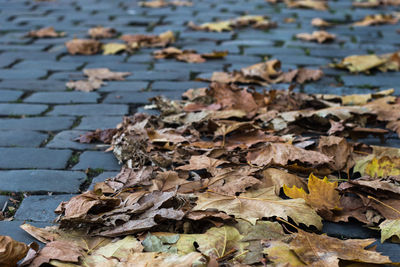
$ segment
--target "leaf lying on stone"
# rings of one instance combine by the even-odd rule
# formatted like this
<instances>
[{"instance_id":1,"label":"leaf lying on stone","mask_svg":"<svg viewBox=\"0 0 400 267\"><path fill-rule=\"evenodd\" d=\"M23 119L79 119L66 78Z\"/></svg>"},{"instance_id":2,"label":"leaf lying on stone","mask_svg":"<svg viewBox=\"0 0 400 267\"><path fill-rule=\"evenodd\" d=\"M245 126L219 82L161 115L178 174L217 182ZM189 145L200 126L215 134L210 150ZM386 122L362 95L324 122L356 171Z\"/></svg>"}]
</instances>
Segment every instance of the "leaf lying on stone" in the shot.
<instances>
[{"instance_id":1,"label":"leaf lying on stone","mask_svg":"<svg viewBox=\"0 0 400 267\"><path fill-rule=\"evenodd\" d=\"M71 81L67 83L66 82L66 87L72 89L74 89L78 91L89 92L99 89L104 83L103 81L96 79L89 79L87 80Z\"/></svg>"},{"instance_id":2,"label":"leaf lying on stone","mask_svg":"<svg viewBox=\"0 0 400 267\"><path fill-rule=\"evenodd\" d=\"M398 238L400 238L400 219L395 219L397 220L386 220L382 222L379 226L379 227L381 231L381 243L385 242L388 239L395 236Z\"/></svg>"},{"instance_id":3,"label":"leaf lying on stone","mask_svg":"<svg viewBox=\"0 0 400 267\"><path fill-rule=\"evenodd\" d=\"M88 33L91 38L95 39L112 38L116 36L117 32L115 29L111 28L106 28L101 26L97 26L88 30Z\"/></svg>"},{"instance_id":4,"label":"leaf lying on stone","mask_svg":"<svg viewBox=\"0 0 400 267\"><path fill-rule=\"evenodd\" d=\"M127 43L130 49L138 49L142 47L163 47L167 46L167 45L175 42L175 37L173 32L171 31L167 31L158 35L145 35L141 34L133 35L126 34L121 36L120 39Z\"/></svg>"},{"instance_id":5,"label":"leaf lying on stone","mask_svg":"<svg viewBox=\"0 0 400 267\"><path fill-rule=\"evenodd\" d=\"M108 144L110 144L114 135L117 131L116 129L104 129L106 130L97 129L96 131L92 132L88 132L82 135L75 140L77 140L81 143L85 143L100 142Z\"/></svg>"},{"instance_id":6,"label":"leaf lying on stone","mask_svg":"<svg viewBox=\"0 0 400 267\"><path fill-rule=\"evenodd\" d=\"M128 51L129 52L128 46L126 44L116 43L107 43L102 46L103 54L106 55L112 55L117 54L124 51Z\"/></svg>"},{"instance_id":7,"label":"leaf lying on stone","mask_svg":"<svg viewBox=\"0 0 400 267\"><path fill-rule=\"evenodd\" d=\"M266 17L262 16L252 15L245 15L247 16L242 16L234 19L222 21L206 23L199 25L194 24L193 22L189 22L188 26L194 30L200 30L220 32L225 31L231 31L235 28L250 26L257 29L268 29L277 27L277 23L269 21Z\"/></svg>"},{"instance_id":8,"label":"leaf lying on stone","mask_svg":"<svg viewBox=\"0 0 400 267\"><path fill-rule=\"evenodd\" d=\"M399 71L400 67L399 58L399 54L397 51L396 53L390 54L377 55L373 54L369 55L357 55L349 56L345 58L339 63L332 64L333 67L347 69L351 72L363 72L368 73L372 70L376 69L383 72L390 71Z\"/></svg>"},{"instance_id":9,"label":"leaf lying on stone","mask_svg":"<svg viewBox=\"0 0 400 267\"><path fill-rule=\"evenodd\" d=\"M193 4L192 2L186 1L181 1L177 0L173 1L157 0L151 0L153 1L139 2L140 7L141 6L144 7L153 8L157 8L171 6L192 6Z\"/></svg>"},{"instance_id":10,"label":"leaf lying on stone","mask_svg":"<svg viewBox=\"0 0 400 267\"><path fill-rule=\"evenodd\" d=\"M225 57L228 53L227 51L215 51L211 53L203 54L197 54L195 50L181 50L177 48L173 47L169 47L161 50L157 50L153 52L154 58L159 59L170 58L174 58L180 61L182 61L190 63L202 63L206 61L206 59L220 59Z\"/></svg>"},{"instance_id":11,"label":"leaf lying on stone","mask_svg":"<svg viewBox=\"0 0 400 267\"><path fill-rule=\"evenodd\" d=\"M390 24L395 24L398 22L399 18L396 16L389 14L377 14L375 15L367 15L363 20L353 23L354 26L369 26L373 25Z\"/></svg>"},{"instance_id":12,"label":"leaf lying on stone","mask_svg":"<svg viewBox=\"0 0 400 267\"><path fill-rule=\"evenodd\" d=\"M353 1L352 5L355 7L361 7L366 8L377 7L387 5L391 5L395 6L400 5L400 1L398 0L355 0L357 1Z\"/></svg>"},{"instance_id":13,"label":"leaf lying on stone","mask_svg":"<svg viewBox=\"0 0 400 267\"><path fill-rule=\"evenodd\" d=\"M73 55L79 54L86 55L90 55L97 54L101 49L102 44L98 41L97 40L85 39L74 39L65 43L66 46L69 53Z\"/></svg>"},{"instance_id":14,"label":"leaf lying on stone","mask_svg":"<svg viewBox=\"0 0 400 267\"><path fill-rule=\"evenodd\" d=\"M323 31L315 31L311 34L307 33L302 33L296 34L296 37L303 40L308 41L317 41L318 43L322 43L332 41L336 38L336 35L328 33L329 32Z\"/></svg>"},{"instance_id":15,"label":"leaf lying on stone","mask_svg":"<svg viewBox=\"0 0 400 267\"><path fill-rule=\"evenodd\" d=\"M323 76L323 72L320 70L316 70L300 68L300 69L290 71L285 73L280 70L281 64L279 60L275 59L260 63L243 68L239 71L234 71L230 73L222 72L215 72L212 74L211 81L215 82L224 83L252 83L256 84L265 85L283 82L286 83L290 83L294 81L298 83L303 83L307 81L313 80L314 81L319 80Z\"/></svg>"},{"instance_id":16,"label":"leaf lying on stone","mask_svg":"<svg viewBox=\"0 0 400 267\"><path fill-rule=\"evenodd\" d=\"M333 24L324 20L320 18L313 18L311 21L311 25L316 27L325 28L333 26Z\"/></svg>"},{"instance_id":17,"label":"leaf lying on stone","mask_svg":"<svg viewBox=\"0 0 400 267\"><path fill-rule=\"evenodd\" d=\"M62 37L66 35L66 33L64 32L56 32L53 27L45 27L47 28L42 28L38 30L31 31L26 35L27 37L40 38L51 38Z\"/></svg>"},{"instance_id":18,"label":"leaf lying on stone","mask_svg":"<svg viewBox=\"0 0 400 267\"><path fill-rule=\"evenodd\" d=\"M327 3L323 0L285 0L287 7L292 8L303 8L319 10L326 10L329 8L328 7Z\"/></svg>"}]
</instances>

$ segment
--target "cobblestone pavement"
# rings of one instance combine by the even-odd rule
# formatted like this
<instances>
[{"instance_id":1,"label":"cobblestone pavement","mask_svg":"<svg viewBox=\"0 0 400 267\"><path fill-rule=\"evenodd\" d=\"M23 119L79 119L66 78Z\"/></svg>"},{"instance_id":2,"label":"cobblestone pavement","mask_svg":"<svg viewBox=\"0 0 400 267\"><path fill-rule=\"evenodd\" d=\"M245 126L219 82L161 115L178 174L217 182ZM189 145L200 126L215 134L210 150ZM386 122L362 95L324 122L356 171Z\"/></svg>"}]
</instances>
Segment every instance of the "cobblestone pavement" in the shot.
<instances>
[{"instance_id":1,"label":"cobblestone pavement","mask_svg":"<svg viewBox=\"0 0 400 267\"><path fill-rule=\"evenodd\" d=\"M319 11L299 9L287 9L283 4L271 5L262 0L232 0L228 1L196 0L192 7L141 8L133 0L56 0L52 2L38 2L31 0L0 0L0 192L0 209L12 193L23 197L22 203L16 212L14 221L0 221L0 235L7 234L20 241L28 242L32 240L17 227L25 220L40 226L49 225L55 218L53 211L59 203L88 188L93 183L114 175L120 167L111 153L103 153L104 147L75 143L73 139L88 130L112 128L121 121L122 116L143 110L148 98L159 94L178 99L181 93L188 88L201 87L207 84L193 80L197 77L205 76L216 70L230 70L257 63L267 56L280 59L284 70L301 66L324 69L325 75L323 79L296 89L309 93L329 93L340 94L363 93L395 87L397 95L400 91L400 76L396 73L380 73L374 76L354 75L327 67L333 59L355 54L374 53L390 53L399 49L400 36L396 31L400 26L393 25L353 28L347 25L337 26L328 31L338 35L338 40L329 44L321 44L296 40L293 35L302 32L312 32L311 19L316 17L339 22L350 22L361 19L368 14L394 11L389 6L378 10L353 8L349 0L329 1L330 11ZM172 30L178 35L176 46L187 49L194 49L201 53L216 50L228 50L229 54L224 60L211 60L201 64L190 64L168 59L164 60L154 60L151 55L152 49L143 49L132 55L114 55L72 56L67 53L64 42L74 37L85 38L88 29L98 25L113 27L122 33L133 34L137 33L154 34ZM266 31L249 28L220 33L190 31L185 24L191 20L197 23L233 18L244 14L266 15L278 23L278 28ZM67 90L65 82L82 78L82 68L106 67L114 71L128 71L133 73L125 81L112 82L95 92L86 93ZM366 238L376 234L356 224L344 227L337 224L329 224L324 230L334 236ZM58 31L66 31L67 37L51 39L22 38L29 31L47 26L53 26ZM395 260L400 260L399 247L390 243L386 243L377 250L383 250ZM393 137L386 141L391 146L400 147L399 139ZM284 23L284 18L295 18L295 23ZM287 85L276 85L275 88L287 88ZM380 143L371 138L370 143Z\"/></svg>"}]
</instances>

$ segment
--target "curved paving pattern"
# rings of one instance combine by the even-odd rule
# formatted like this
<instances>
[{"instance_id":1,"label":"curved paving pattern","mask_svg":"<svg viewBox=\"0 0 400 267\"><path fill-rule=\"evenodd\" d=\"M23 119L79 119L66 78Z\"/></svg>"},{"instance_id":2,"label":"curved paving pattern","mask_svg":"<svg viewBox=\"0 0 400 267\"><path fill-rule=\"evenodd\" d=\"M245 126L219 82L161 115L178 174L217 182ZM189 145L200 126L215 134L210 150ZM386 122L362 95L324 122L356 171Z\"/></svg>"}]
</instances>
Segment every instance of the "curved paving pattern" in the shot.
<instances>
[{"instance_id":1,"label":"curved paving pattern","mask_svg":"<svg viewBox=\"0 0 400 267\"><path fill-rule=\"evenodd\" d=\"M295 89L310 93L329 93L340 94L363 93L376 89L395 87L397 96L400 91L400 76L396 73L380 73L374 76L354 75L326 66L334 59L354 54L379 53L390 53L399 49L400 39L396 31L400 26L392 25L352 28L347 25L337 26L328 31L338 35L338 40L329 44L320 44L295 40L294 34L316 30L309 23L314 17L343 22L350 22L361 19L368 14L394 11L393 6L380 9L352 9L350 0L329 1L330 11L287 9L283 4L271 5L262 0L233 0L229 1L195 0L193 7L140 8L134 0L94 0L39 2L31 0L0 0L0 192L0 207L3 207L8 195L14 193L25 196L21 205L16 212L14 221L0 221L0 234L7 234L21 241L29 242L30 238L17 227L24 221L30 221L35 225L49 225L55 217L53 210L61 202L91 186L91 180L100 181L115 174L120 168L112 154L103 152L101 146L77 144L73 139L88 130L113 127L120 122L122 116L143 110L142 106L148 103L148 98L160 94L173 98L179 98L181 93L188 88L205 86L205 83L194 81L196 77L206 76L217 70L232 70L260 62L266 56L282 60L284 70L301 66L322 67L326 75L319 81ZM138 33L157 34L170 29L179 35L176 46L204 53L214 50L226 50L230 53L224 60L211 60L202 64L191 64L169 60L154 60L150 54L153 49L143 49L132 55L114 55L72 56L67 53L64 42L74 37L85 38L88 29L98 25L113 27L122 33L133 34ZM221 33L189 31L185 24L191 20L198 24L219 19L230 19L245 14L266 15L278 23L278 28L265 31L248 28ZM82 68L106 67L114 71L128 71L133 73L125 81L109 83L96 92L86 93L68 91L64 84L70 80L79 80L82 76ZM344 227L338 224L328 224L324 230L334 236L361 238L374 236L373 232L354 224ZM35 39L22 37L29 31L52 25L58 31L67 32L67 37L52 39ZM400 261L399 247L389 242L378 247L395 260ZM400 147L398 138L388 139L391 146ZM295 23L284 23L285 18L295 18ZM273 88L287 88L287 85L277 85ZM378 142L371 138L370 143Z\"/></svg>"}]
</instances>

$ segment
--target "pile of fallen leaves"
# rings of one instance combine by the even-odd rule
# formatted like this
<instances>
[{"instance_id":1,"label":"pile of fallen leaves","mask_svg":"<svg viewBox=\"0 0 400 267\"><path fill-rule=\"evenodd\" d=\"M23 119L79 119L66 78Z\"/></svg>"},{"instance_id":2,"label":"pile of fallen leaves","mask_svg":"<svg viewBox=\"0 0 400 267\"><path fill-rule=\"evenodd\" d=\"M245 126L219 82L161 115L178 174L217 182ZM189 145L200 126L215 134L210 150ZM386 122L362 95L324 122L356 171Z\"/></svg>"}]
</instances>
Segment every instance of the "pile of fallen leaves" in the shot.
<instances>
[{"instance_id":1,"label":"pile of fallen leaves","mask_svg":"<svg viewBox=\"0 0 400 267\"><path fill-rule=\"evenodd\" d=\"M356 239L342 240L321 234L323 221L340 222L356 220L381 232L381 240L396 240L400 235L400 149L366 145L356 141L371 134L383 137L390 131L382 128L382 124L400 134L400 99L391 95L393 89L372 94L342 96L334 95L310 95L288 91L271 90L261 92L227 83L212 82L208 88L190 89L183 94L183 100L174 101L161 97L154 98L152 107L160 112L159 116L136 114L127 118L115 129L90 133L80 137L82 142L100 140L110 143L115 155L124 165L119 175L95 185L94 190L86 192L60 204L57 210L59 226L40 228L25 224L20 227L46 245L41 251L34 243L28 247L7 237L0 238L1 263L14 263L25 257L24 264L39 266L44 263L56 266L244 266L264 264L276 266L337 266L354 262L365 264L391 264L390 258L381 255L370 246L375 239Z\"/></svg>"}]
</instances>

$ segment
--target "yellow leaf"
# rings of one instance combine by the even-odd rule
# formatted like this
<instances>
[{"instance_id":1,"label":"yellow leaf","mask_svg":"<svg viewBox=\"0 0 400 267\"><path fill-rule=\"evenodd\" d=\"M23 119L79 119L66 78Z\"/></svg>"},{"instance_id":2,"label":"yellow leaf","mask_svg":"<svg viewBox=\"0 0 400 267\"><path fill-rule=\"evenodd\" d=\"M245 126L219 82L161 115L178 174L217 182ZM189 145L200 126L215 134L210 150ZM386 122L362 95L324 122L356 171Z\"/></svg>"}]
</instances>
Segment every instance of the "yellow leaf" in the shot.
<instances>
[{"instance_id":1,"label":"yellow leaf","mask_svg":"<svg viewBox=\"0 0 400 267\"><path fill-rule=\"evenodd\" d=\"M367 165L364 173L372 177L385 177L389 176L400 175L400 157L391 157L385 156L378 159L377 158L373 158Z\"/></svg>"},{"instance_id":2,"label":"yellow leaf","mask_svg":"<svg viewBox=\"0 0 400 267\"><path fill-rule=\"evenodd\" d=\"M103 45L102 50L103 48L103 54L106 55L112 55L118 53L127 49L127 45L126 44L114 43L110 43Z\"/></svg>"},{"instance_id":3,"label":"yellow leaf","mask_svg":"<svg viewBox=\"0 0 400 267\"><path fill-rule=\"evenodd\" d=\"M232 29L231 25L231 21L219 21L221 22L209 23L205 23L200 25L199 27L206 30L219 32L226 31L231 31Z\"/></svg>"},{"instance_id":4,"label":"yellow leaf","mask_svg":"<svg viewBox=\"0 0 400 267\"><path fill-rule=\"evenodd\" d=\"M396 237L400 238L400 221L399 219L395 220L391 220L387 219L386 220L382 222L379 226L379 227L381 230L381 243L393 236L398 236Z\"/></svg>"},{"instance_id":5,"label":"yellow leaf","mask_svg":"<svg viewBox=\"0 0 400 267\"><path fill-rule=\"evenodd\" d=\"M318 178L311 173L308 182L308 187L309 193L306 193L303 188L298 188L294 185L291 189L284 184L284 193L291 198L301 198L305 200L307 204L319 210L339 210L340 202L340 197L338 191L334 190L338 187L338 182L329 182L327 176L323 179Z\"/></svg>"}]
</instances>

